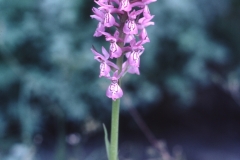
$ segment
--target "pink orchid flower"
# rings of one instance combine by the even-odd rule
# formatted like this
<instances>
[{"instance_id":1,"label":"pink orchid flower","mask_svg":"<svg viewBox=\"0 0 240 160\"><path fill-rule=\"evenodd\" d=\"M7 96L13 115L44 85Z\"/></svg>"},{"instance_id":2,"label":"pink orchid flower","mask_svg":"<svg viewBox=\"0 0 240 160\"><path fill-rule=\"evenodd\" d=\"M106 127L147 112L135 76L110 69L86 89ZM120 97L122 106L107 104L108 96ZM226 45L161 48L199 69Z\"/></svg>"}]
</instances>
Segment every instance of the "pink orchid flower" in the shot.
<instances>
[{"instance_id":1,"label":"pink orchid flower","mask_svg":"<svg viewBox=\"0 0 240 160\"><path fill-rule=\"evenodd\" d=\"M116 72L113 74L113 77L111 77L111 83L108 88L106 92L106 96L110 98L115 101L117 99L121 98L123 96L123 92L119 85L118 84L119 75L118 77L118 71L114 71Z\"/></svg>"},{"instance_id":2,"label":"pink orchid flower","mask_svg":"<svg viewBox=\"0 0 240 160\"><path fill-rule=\"evenodd\" d=\"M95 15L90 15L91 18L94 18L103 23L105 27L111 27L115 25L118 26L118 24L116 22L114 17L112 16L111 11L111 7L107 8L106 6L102 7L99 7L98 9L94 7L93 6L92 10L94 14Z\"/></svg>"},{"instance_id":3,"label":"pink orchid flower","mask_svg":"<svg viewBox=\"0 0 240 160\"><path fill-rule=\"evenodd\" d=\"M144 47L142 45L142 41L137 42L134 40L130 42L131 47L132 51L131 52L127 52L126 55L127 59L128 58L127 60L129 65L136 67L139 67L140 65L140 57L141 55L144 51Z\"/></svg>"},{"instance_id":4,"label":"pink orchid flower","mask_svg":"<svg viewBox=\"0 0 240 160\"><path fill-rule=\"evenodd\" d=\"M138 32L138 30L135 20L138 15L141 14L142 10L138 10L138 11L133 10L133 11L129 13L128 11L128 17L129 17L127 21L126 19L126 21L123 28L123 32L128 35L131 34L137 34Z\"/></svg>"},{"instance_id":5,"label":"pink orchid flower","mask_svg":"<svg viewBox=\"0 0 240 160\"><path fill-rule=\"evenodd\" d=\"M109 58L109 54L104 47L102 47L102 51L103 55L102 55L96 51L97 50L93 47L92 46L91 51L95 54L94 59L95 59L100 62L100 73L99 77L103 77L102 76L106 77L110 77L110 75L111 67L112 67L117 70L118 70L118 66L112 62L108 60Z\"/></svg>"},{"instance_id":6,"label":"pink orchid flower","mask_svg":"<svg viewBox=\"0 0 240 160\"><path fill-rule=\"evenodd\" d=\"M113 36L110 34L106 32L101 32L104 36L105 34L106 40L107 41L111 42L110 43L109 54L110 52L110 58L117 58L121 56L122 54L122 50L117 44L118 39L119 41L119 32L116 30Z\"/></svg>"}]
</instances>

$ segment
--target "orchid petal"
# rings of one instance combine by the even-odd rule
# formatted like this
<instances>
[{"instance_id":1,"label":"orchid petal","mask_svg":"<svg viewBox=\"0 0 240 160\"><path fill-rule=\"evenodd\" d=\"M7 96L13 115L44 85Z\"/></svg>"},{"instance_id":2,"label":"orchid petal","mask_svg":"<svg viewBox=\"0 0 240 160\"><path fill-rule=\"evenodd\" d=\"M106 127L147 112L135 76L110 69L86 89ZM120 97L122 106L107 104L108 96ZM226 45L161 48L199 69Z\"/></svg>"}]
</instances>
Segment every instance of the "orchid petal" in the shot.
<instances>
[{"instance_id":1,"label":"orchid petal","mask_svg":"<svg viewBox=\"0 0 240 160\"><path fill-rule=\"evenodd\" d=\"M130 34L126 34L124 41L124 45L126 43L128 43L135 39L134 35Z\"/></svg>"},{"instance_id":2,"label":"orchid petal","mask_svg":"<svg viewBox=\"0 0 240 160\"><path fill-rule=\"evenodd\" d=\"M149 9L147 5L145 5L143 11L143 16L146 18L150 18L151 16Z\"/></svg>"},{"instance_id":3,"label":"orchid petal","mask_svg":"<svg viewBox=\"0 0 240 160\"><path fill-rule=\"evenodd\" d=\"M110 50L109 48L111 57L109 58L118 58L122 55L122 51L120 47L115 43L117 42L111 42L110 45Z\"/></svg>"},{"instance_id":4,"label":"orchid petal","mask_svg":"<svg viewBox=\"0 0 240 160\"><path fill-rule=\"evenodd\" d=\"M142 44L149 42L150 42L149 37L148 39L148 35L145 28L143 28L143 29L139 36L142 41Z\"/></svg>"},{"instance_id":5,"label":"orchid petal","mask_svg":"<svg viewBox=\"0 0 240 160\"><path fill-rule=\"evenodd\" d=\"M102 52L104 56L106 59L106 60L111 56L109 54L103 46L102 48Z\"/></svg>"},{"instance_id":6,"label":"orchid petal","mask_svg":"<svg viewBox=\"0 0 240 160\"><path fill-rule=\"evenodd\" d=\"M140 75L139 67L131 66L129 66L128 69L128 73Z\"/></svg>"},{"instance_id":7,"label":"orchid petal","mask_svg":"<svg viewBox=\"0 0 240 160\"><path fill-rule=\"evenodd\" d=\"M98 37L102 36L102 32L106 31L105 30L105 29L104 25L100 22L99 22L96 30L95 31L94 35L92 36L97 37Z\"/></svg>"},{"instance_id":8,"label":"orchid petal","mask_svg":"<svg viewBox=\"0 0 240 160\"><path fill-rule=\"evenodd\" d=\"M124 25L123 30L124 33L127 34L137 34L138 33L138 29L134 20L127 20Z\"/></svg>"},{"instance_id":9,"label":"orchid petal","mask_svg":"<svg viewBox=\"0 0 240 160\"><path fill-rule=\"evenodd\" d=\"M95 57L100 57L101 59L105 59L105 57L104 57L99 53L98 53L94 47L90 49L92 50L91 51L95 54Z\"/></svg>"},{"instance_id":10,"label":"orchid petal","mask_svg":"<svg viewBox=\"0 0 240 160\"><path fill-rule=\"evenodd\" d=\"M106 61L106 64L112 67L117 70L119 70L119 67L117 65L110 61Z\"/></svg>"},{"instance_id":11,"label":"orchid petal","mask_svg":"<svg viewBox=\"0 0 240 160\"><path fill-rule=\"evenodd\" d=\"M108 27L112 27L115 23L115 19L114 18L110 13L111 12L107 12L106 14L105 12L104 22L104 26Z\"/></svg>"},{"instance_id":12,"label":"orchid petal","mask_svg":"<svg viewBox=\"0 0 240 160\"><path fill-rule=\"evenodd\" d=\"M132 8L129 2L129 0L121 0L119 6L119 10L126 11L127 12L131 11Z\"/></svg>"},{"instance_id":13,"label":"orchid petal","mask_svg":"<svg viewBox=\"0 0 240 160\"><path fill-rule=\"evenodd\" d=\"M118 70L116 70L113 74L112 80L118 80L119 79L118 74Z\"/></svg>"},{"instance_id":14,"label":"orchid petal","mask_svg":"<svg viewBox=\"0 0 240 160\"><path fill-rule=\"evenodd\" d=\"M149 4L153 2L156 2L158 0L142 0L142 1L145 5Z\"/></svg>"},{"instance_id":15,"label":"orchid petal","mask_svg":"<svg viewBox=\"0 0 240 160\"><path fill-rule=\"evenodd\" d=\"M106 94L107 97L111 98L113 98L111 99L115 101L117 99L121 98L123 96L123 92L119 85L118 86L117 82L113 81L112 82L108 88Z\"/></svg>"},{"instance_id":16,"label":"orchid petal","mask_svg":"<svg viewBox=\"0 0 240 160\"><path fill-rule=\"evenodd\" d=\"M98 16L103 18L104 17L104 13L100 10L95 7L93 7L92 10L94 14Z\"/></svg>"},{"instance_id":17,"label":"orchid petal","mask_svg":"<svg viewBox=\"0 0 240 160\"><path fill-rule=\"evenodd\" d=\"M100 73L99 77L103 77L102 76L106 77L110 77L110 72L111 70L109 66L104 62L105 63L101 63L100 66Z\"/></svg>"},{"instance_id":18,"label":"orchid petal","mask_svg":"<svg viewBox=\"0 0 240 160\"><path fill-rule=\"evenodd\" d=\"M103 18L96 15L90 15L90 17L95 19L101 22L103 21Z\"/></svg>"},{"instance_id":19,"label":"orchid petal","mask_svg":"<svg viewBox=\"0 0 240 160\"><path fill-rule=\"evenodd\" d=\"M119 37L119 31L117 29L114 34L114 36L117 40Z\"/></svg>"},{"instance_id":20,"label":"orchid petal","mask_svg":"<svg viewBox=\"0 0 240 160\"><path fill-rule=\"evenodd\" d=\"M141 55L143 51L139 50L135 51L133 51L129 54L131 55L128 55L128 61L129 65L136 67L139 67L140 63L140 55Z\"/></svg>"}]
</instances>

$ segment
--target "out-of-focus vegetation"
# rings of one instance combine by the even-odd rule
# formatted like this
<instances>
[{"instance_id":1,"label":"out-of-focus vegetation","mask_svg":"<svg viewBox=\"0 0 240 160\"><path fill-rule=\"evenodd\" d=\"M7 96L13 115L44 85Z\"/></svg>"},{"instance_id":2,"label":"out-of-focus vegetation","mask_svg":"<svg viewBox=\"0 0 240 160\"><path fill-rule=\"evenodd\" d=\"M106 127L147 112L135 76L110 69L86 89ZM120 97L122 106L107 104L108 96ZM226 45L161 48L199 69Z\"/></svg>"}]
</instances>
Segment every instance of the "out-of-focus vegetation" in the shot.
<instances>
[{"instance_id":1,"label":"out-of-focus vegetation","mask_svg":"<svg viewBox=\"0 0 240 160\"><path fill-rule=\"evenodd\" d=\"M99 79L99 64L94 59L90 49L93 43L98 50L103 45L108 48L108 43L102 38L96 38L92 36L98 23L90 18L91 8L95 5L93 1L85 0L73 0L69 1L59 0L0 0L0 142L0 158L14 159L13 144L37 145L43 142L45 149L51 152L52 148L60 150L57 156L64 157L65 135L70 135L70 143L78 142L80 137L83 137L82 142L87 141L92 133L101 130L101 123L109 123L110 119L111 101L105 95L106 89L109 84L107 80ZM126 114L129 107L138 107L147 115L149 110L160 106L161 102L166 101L182 110L193 107L196 102L198 93L211 85L216 85L232 96L236 103L239 103L240 81L240 2L236 0L159 0L150 6L150 10L154 17L155 25L147 28L151 42L145 45L146 49L141 58L140 76L132 75L126 75L123 80L124 96L122 100L122 113ZM42 156L43 159L50 158Z\"/></svg>"}]
</instances>

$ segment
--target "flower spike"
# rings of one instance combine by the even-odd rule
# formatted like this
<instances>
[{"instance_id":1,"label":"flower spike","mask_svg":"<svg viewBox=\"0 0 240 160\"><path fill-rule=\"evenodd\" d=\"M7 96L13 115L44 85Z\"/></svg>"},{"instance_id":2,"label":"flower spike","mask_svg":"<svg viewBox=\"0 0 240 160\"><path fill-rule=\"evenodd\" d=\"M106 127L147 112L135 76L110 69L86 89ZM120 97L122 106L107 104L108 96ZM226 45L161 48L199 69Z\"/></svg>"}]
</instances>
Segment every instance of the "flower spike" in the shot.
<instances>
[{"instance_id":1,"label":"flower spike","mask_svg":"<svg viewBox=\"0 0 240 160\"><path fill-rule=\"evenodd\" d=\"M93 0L99 7L93 7L92 10L94 14L89 16L99 21L96 29L93 36L97 37L104 36L106 41L109 42L109 48L108 52L103 46L101 55L93 46L91 49L94 54L94 58L100 63L100 72L99 77L105 77L111 81L109 87L108 87L105 95L115 101L123 96L123 92L119 83L120 79L127 73L140 75L139 66L140 68L140 58L144 51L143 44L150 42L147 32L146 27L155 24L151 20L155 17L149 12L148 4L149 4L158 0Z\"/></svg>"}]
</instances>

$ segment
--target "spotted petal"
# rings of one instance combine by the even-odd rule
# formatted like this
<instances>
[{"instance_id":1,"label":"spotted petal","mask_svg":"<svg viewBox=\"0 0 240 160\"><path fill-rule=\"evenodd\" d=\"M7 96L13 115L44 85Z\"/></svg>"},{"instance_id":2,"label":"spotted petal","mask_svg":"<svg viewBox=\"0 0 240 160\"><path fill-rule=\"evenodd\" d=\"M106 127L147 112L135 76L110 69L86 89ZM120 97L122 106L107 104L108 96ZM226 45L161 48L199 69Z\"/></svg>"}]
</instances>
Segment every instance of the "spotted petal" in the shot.
<instances>
[{"instance_id":1,"label":"spotted petal","mask_svg":"<svg viewBox=\"0 0 240 160\"><path fill-rule=\"evenodd\" d=\"M136 67L139 67L140 65L140 56L142 53L142 51L141 50L137 50L135 51L134 49L133 51L125 55L127 56L129 65Z\"/></svg>"},{"instance_id":2,"label":"spotted petal","mask_svg":"<svg viewBox=\"0 0 240 160\"><path fill-rule=\"evenodd\" d=\"M100 73L99 77L103 77L102 76L106 77L110 77L110 73L111 69L107 64L108 63L104 62L100 64Z\"/></svg>"},{"instance_id":3,"label":"spotted petal","mask_svg":"<svg viewBox=\"0 0 240 160\"><path fill-rule=\"evenodd\" d=\"M110 45L110 50L109 48L111 57L109 58L119 58L122 54L122 49L118 46L116 42L111 42Z\"/></svg>"},{"instance_id":4,"label":"spotted petal","mask_svg":"<svg viewBox=\"0 0 240 160\"><path fill-rule=\"evenodd\" d=\"M126 11L127 12L131 11L132 8L129 2L129 0L121 0L119 4L119 10Z\"/></svg>"},{"instance_id":5,"label":"spotted petal","mask_svg":"<svg viewBox=\"0 0 240 160\"><path fill-rule=\"evenodd\" d=\"M106 14L105 12L104 19L104 26L108 27L112 27L115 23L115 18L109 13L111 12L107 12Z\"/></svg>"},{"instance_id":6,"label":"spotted petal","mask_svg":"<svg viewBox=\"0 0 240 160\"><path fill-rule=\"evenodd\" d=\"M106 96L110 98L115 101L117 99L122 97L123 96L123 92L119 85L118 84L118 79L119 79L118 75L118 71L115 71L112 78L111 79L111 83L106 92Z\"/></svg>"},{"instance_id":7,"label":"spotted petal","mask_svg":"<svg viewBox=\"0 0 240 160\"><path fill-rule=\"evenodd\" d=\"M126 20L126 21L123 28L123 32L126 34L137 34L138 33L138 29L136 24L134 20Z\"/></svg>"},{"instance_id":8,"label":"spotted petal","mask_svg":"<svg viewBox=\"0 0 240 160\"><path fill-rule=\"evenodd\" d=\"M113 98L111 99L115 101L117 99L121 98L123 96L123 92L119 85L118 86L117 82L113 82L112 80L112 82L108 88L106 94L107 97L111 98Z\"/></svg>"}]
</instances>

